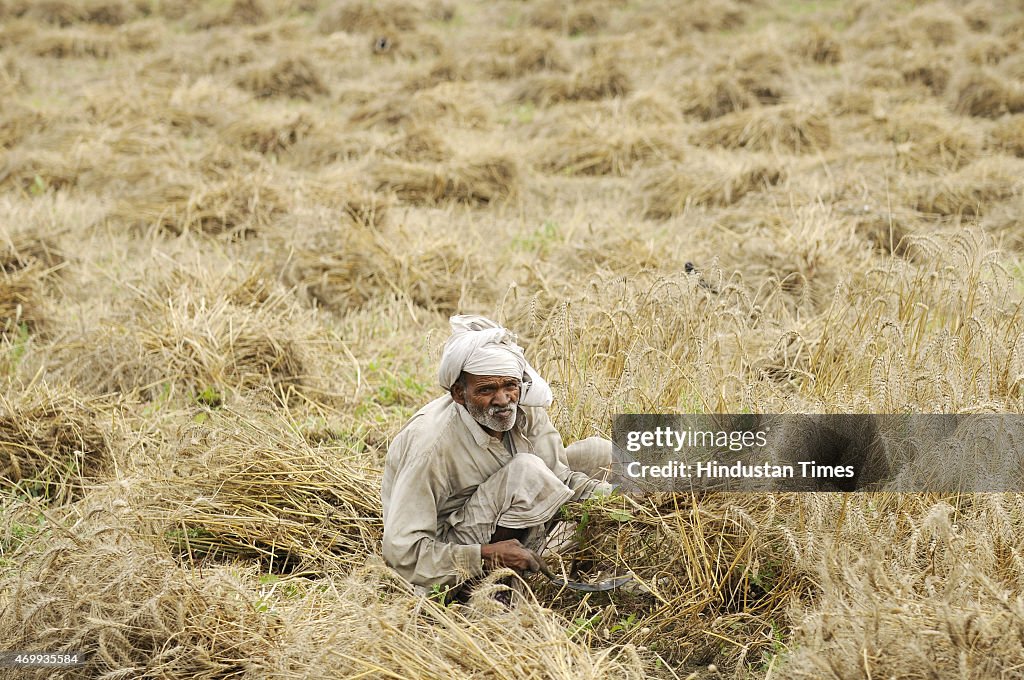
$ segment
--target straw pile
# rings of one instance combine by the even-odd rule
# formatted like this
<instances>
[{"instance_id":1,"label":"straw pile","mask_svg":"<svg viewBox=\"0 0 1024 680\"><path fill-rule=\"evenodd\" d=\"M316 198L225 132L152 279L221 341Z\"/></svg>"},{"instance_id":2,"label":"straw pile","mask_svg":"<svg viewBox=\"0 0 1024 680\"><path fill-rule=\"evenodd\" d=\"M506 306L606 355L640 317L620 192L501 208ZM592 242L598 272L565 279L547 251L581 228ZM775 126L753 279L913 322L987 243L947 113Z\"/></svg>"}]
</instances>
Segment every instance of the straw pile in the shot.
<instances>
[{"instance_id":1,"label":"straw pile","mask_svg":"<svg viewBox=\"0 0 1024 680\"><path fill-rule=\"evenodd\" d=\"M524 30L490 37L491 43L486 55L478 60L475 65L486 77L498 79L513 79L543 70L558 71L568 70L566 57L555 39L545 33L537 31Z\"/></svg>"},{"instance_id":2,"label":"straw pile","mask_svg":"<svg viewBox=\"0 0 1024 680\"><path fill-rule=\"evenodd\" d=\"M693 135L692 142L704 146L718 146L729 149L746 149L750 151L766 151L801 154L812 153L828 149L832 141L831 127L826 116L816 111L786 105L740 111L729 114L707 124Z\"/></svg>"},{"instance_id":3,"label":"straw pile","mask_svg":"<svg viewBox=\"0 0 1024 680\"><path fill-rule=\"evenodd\" d=\"M572 175L624 175L636 165L644 164L654 160L679 160L682 156L682 151L671 135L660 129L622 125L597 126L577 123L561 134L554 134L542 144L537 155L539 167L545 172Z\"/></svg>"},{"instance_id":4,"label":"straw pile","mask_svg":"<svg viewBox=\"0 0 1024 680\"><path fill-rule=\"evenodd\" d=\"M903 170L938 172L958 169L972 162L979 156L981 149L980 136L956 119L950 120L948 114L930 107L908 106L897 109L890 114L887 129L887 134L893 145L898 166Z\"/></svg>"},{"instance_id":5,"label":"straw pile","mask_svg":"<svg viewBox=\"0 0 1024 680\"><path fill-rule=\"evenodd\" d=\"M309 317L284 290L272 287L254 299L247 291L257 290L231 274L214 278L207 274L173 273L168 280L134 284L135 295L129 304L95 319L95 325L61 350L74 353L78 360L63 367L69 378L89 392L137 394L147 399L165 399L178 394L203 402L207 395L266 388L285 401L316 383L314 341L299 323L309 322Z\"/></svg>"},{"instance_id":6,"label":"straw pile","mask_svg":"<svg viewBox=\"0 0 1024 680\"><path fill-rule=\"evenodd\" d=\"M733 204L749 193L765 190L783 181L787 175L783 169L767 161L752 161L727 158L705 157L688 163L662 165L638 176L636 186L637 200L645 217L656 219L666 219L683 212L690 206L724 206Z\"/></svg>"},{"instance_id":7,"label":"straw pile","mask_svg":"<svg viewBox=\"0 0 1024 680\"><path fill-rule=\"evenodd\" d=\"M266 66L253 67L235 82L238 86L253 93L257 98L283 97L308 100L315 97L329 94L329 90L315 65L304 57L287 57Z\"/></svg>"},{"instance_id":8,"label":"straw pile","mask_svg":"<svg viewBox=\"0 0 1024 680\"><path fill-rule=\"evenodd\" d=\"M5 396L0 397L0 489L42 498L53 504L63 504L82 497L88 487L109 471L112 459L107 435L99 428L99 402L84 400L73 391L59 391L36 385L26 388L8 383L4 387Z\"/></svg>"},{"instance_id":9,"label":"straw pile","mask_svg":"<svg viewBox=\"0 0 1024 680\"><path fill-rule=\"evenodd\" d=\"M195 183L191 181L165 181L158 189L132 194L119 202L110 217L141 230L155 229L177 235L196 232L233 238L249 236L268 226L278 216L287 211L282 197L275 185L266 178L251 174L232 174L220 181Z\"/></svg>"},{"instance_id":10,"label":"straw pile","mask_svg":"<svg viewBox=\"0 0 1024 680\"><path fill-rule=\"evenodd\" d=\"M385 35L414 30L425 17L422 8L402 2L376 2L372 0L338 0L322 13L319 22L318 28L321 33L328 34L339 31L354 33L369 33L375 35Z\"/></svg>"},{"instance_id":11,"label":"straw pile","mask_svg":"<svg viewBox=\"0 0 1024 680\"><path fill-rule=\"evenodd\" d=\"M956 94L952 110L961 115L989 118L996 118L1006 113L1015 113L1024 112L1024 90L1017 84L1007 81L992 71L980 69L969 71L960 77L953 87Z\"/></svg>"},{"instance_id":12,"label":"straw pile","mask_svg":"<svg viewBox=\"0 0 1024 680\"><path fill-rule=\"evenodd\" d=\"M684 113L706 121L718 118L732 112L749 108L756 103L756 97L740 83L735 74L721 72L713 75L693 79L680 89L680 96Z\"/></svg>"},{"instance_id":13,"label":"straw pile","mask_svg":"<svg viewBox=\"0 0 1024 680\"><path fill-rule=\"evenodd\" d=\"M449 202L454 202L477 206L482 206L514 198L519 191L521 173L518 162L508 155L496 154L454 160L437 164L425 164L386 160L377 161L369 168L369 176L375 190L394 193L403 202L413 205L437 205Z\"/></svg>"},{"instance_id":14,"label":"straw pile","mask_svg":"<svg viewBox=\"0 0 1024 680\"><path fill-rule=\"evenodd\" d=\"M818 64L839 64L843 59L842 45L833 31L819 24L815 24L801 41L796 46L798 53Z\"/></svg>"},{"instance_id":15,"label":"straw pile","mask_svg":"<svg viewBox=\"0 0 1024 680\"><path fill-rule=\"evenodd\" d=\"M311 446L297 431L271 419L261 418L255 406L244 402L237 407L223 407L201 426L185 431L171 455L176 462L173 473L145 483L138 513L148 522L152 522L173 553L188 564L231 561L242 558L258 560L266 572L285 573L326 568L350 568L362 563L366 555L377 551L380 535L379 479L375 470L368 469L338 442Z\"/></svg>"},{"instance_id":16,"label":"straw pile","mask_svg":"<svg viewBox=\"0 0 1024 680\"><path fill-rule=\"evenodd\" d=\"M467 250L455 238L433 239L419 247L395 247L399 243L410 245L410 235L400 230L394 232L380 231L359 222L350 226L319 231L296 248L288 275L288 281L315 303L332 311L344 314L382 296L399 295L424 308L449 313L455 313L468 289L475 289L483 283L472 275Z\"/></svg>"},{"instance_id":17,"label":"straw pile","mask_svg":"<svg viewBox=\"0 0 1024 680\"><path fill-rule=\"evenodd\" d=\"M1018 115L1005 117L999 120L989 134L989 145L1018 157L1024 157L1024 116Z\"/></svg>"},{"instance_id":18,"label":"straw pile","mask_svg":"<svg viewBox=\"0 0 1024 680\"><path fill-rule=\"evenodd\" d=\"M47 318L50 312L45 294L46 283L63 267L66 261L64 255L52 240L35 236L27 233L6 234L0 245L0 336L39 332L45 330Z\"/></svg>"},{"instance_id":19,"label":"straw pile","mask_svg":"<svg viewBox=\"0 0 1024 680\"><path fill-rule=\"evenodd\" d=\"M940 179L923 181L914 188L911 199L915 207L922 212L944 215L965 216L982 215L996 203L1020 194L1022 188L1021 179L1021 167L1019 162L999 157L984 159Z\"/></svg>"},{"instance_id":20,"label":"straw pile","mask_svg":"<svg viewBox=\"0 0 1024 680\"><path fill-rule=\"evenodd\" d=\"M400 125L422 126L439 123L470 128L487 128L492 119L491 106L480 95L476 88L460 82L442 82L428 89L420 90L410 97L407 92L400 92L389 96L375 97L356 108L349 118L350 125L363 129L375 127L393 128Z\"/></svg>"},{"instance_id":21,"label":"straw pile","mask_svg":"<svg viewBox=\"0 0 1024 680\"><path fill-rule=\"evenodd\" d=\"M572 36L597 33L607 25L609 17L608 7L594 3L584 3L580 5L567 6L557 1L545 1L533 5L526 18L529 24L542 29L561 33Z\"/></svg>"},{"instance_id":22,"label":"straw pile","mask_svg":"<svg viewBox=\"0 0 1024 680\"><path fill-rule=\"evenodd\" d=\"M613 59L594 59L583 68L571 74L540 74L529 77L517 90L514 97L519 102L529 102L544 107L555 103L571 101L594 101L614 97L621 97L630 93L633 88L631 79Z\"/></svg>"}]
</instances>

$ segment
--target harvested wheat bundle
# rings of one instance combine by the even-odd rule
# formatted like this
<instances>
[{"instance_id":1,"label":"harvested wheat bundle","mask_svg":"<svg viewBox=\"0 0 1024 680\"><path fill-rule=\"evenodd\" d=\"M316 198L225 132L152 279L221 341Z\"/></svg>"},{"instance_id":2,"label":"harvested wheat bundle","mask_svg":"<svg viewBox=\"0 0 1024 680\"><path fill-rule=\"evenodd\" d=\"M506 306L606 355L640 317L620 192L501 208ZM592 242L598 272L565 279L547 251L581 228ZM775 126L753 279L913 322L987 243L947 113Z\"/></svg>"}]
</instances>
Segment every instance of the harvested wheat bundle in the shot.
<instances>
[{"instance_id":1,"label":"harvested wheat bundle","mask_svg":"<svg viewBox=\"0 0 1024 680\"><path fill-rule=\"evenodd\" d=\"M449 80L457 80L464 65L453 58L448 54L445 38L440 32L430 29L420 29L398 35L377 35L368 43L372 52L378 58L383 56L396 59L403 59L411 61L424 61L430 58L438 58L432 70L433 83Z\"/></svg>"},{"instance_id":2,"label":"harvested wheat bundle","mask_svg":"<svg viewBox=\"0 0 1024 680\"><path fill-rule=\"evenodd\" d=\"M484 128L490 124L492 117L492 107L480 95L476 87L463 82L442 82L429 89L417 91L411 98L404 91L385 97L375 97L357 108L349 119L349 123L359 128L382 127L393 127L404 124L416 126L433 124L443 121L453 125L474 128Z\"/></svg>"},{"instance_id":3,"label":"harvested wheat bundle","mask_svg":"<svg viewBox=\"0 0 1024 680\"><path fill-rule=\"evenodd\" d=\"M324 11L319 20L318 29L323 35L341 31L352 33L369 33L375 35L387 35L414 30L425 18L423 9L415 5L389 0L385 2L376 2L372 0L339 0Z\"/></svg>"},{"instance_id":4,"label":"harvested wheat bundle","mask_svg":"<svg viewBox=\"0 0 1024 680\"><path fill-rule=\"evenodd\" d=\"M801 154L818 152L830 147L832 140L831 128L827 117L819 112L789 105L735 112L707 124L693 135L692 142L704 146L718 146L729 149L742 148L753 151L766 151Z\"/></svg>"},{"instance_id":5,"label":"harvested wheat bundle","mask_svg":"<svg viewBox=\"0 0 1024 680\"><path fill-rule=\"evenodd\" d=\"M24 233L6 234L0 244L0 336L12 336L45 332L50 314L50 305L44 293L47 284L52 278L53 274L61 269L66 261L63 254L52 241Z\"/></svg>"},{"instance_id":6,"label":"harvested wheat bundle","mask_svg":"<svg viewBox=\"0 0 1024 680\"><path fill-rule=\"evenodd\" d=\"M752 107L757 103L757 99L739 80L735 74L726 72L719 72L705 77L692 78L678 89L682 110L685 114L697 117L705 121L715 119L730 113Z\"/></svg>"},{"instance_id":7,"label":"harvested wheat bundle","mask_svg":"<svg viewBox=\"0 0 1024 680\"><path fill-rule=\"evenodd\" d=\"M1017 113L1024 112L1024 88L1017 84L1007 81L990 70L974 69L961 76L952 88L956 94L953 109L957 114L989 118L996 118L1006 113Z\"/></svg>"},{"instance_id":8,"label":"harvested wheat bundle","mask_svg":"<svg viewBox=\"0 0 1024 680\"><path fill-rule=\"evenodd\" d=\"M150 541L125 527L124 520L98 509L69 529L54 525L23 549L24 569L4 576L3 589L12 596L0 606L0 642L5 648L48 649L57 652L79 652L83 663L75 670L88 677L191 678L210 680L254 672L254 668L274 666L275 646L289 647L287 630L276 613L261 610L255 597L225 571L211 570L200 577L189 574Z\"/></svg>"},{"instance_id":9,"label":"harvested wheat bundle","mask_svg":"<svg viewBox=\"0 0 1024 680\"><path fill-rule=\"evenodd\" d=\"M568 61L556 40L551 36L539 31L526 30L489 37L489 48L484 56L475 62L474 68L489 78L502 79L512 79L540 71L566 71Z\"/></svg>"},{"instance_id":10,"label":"harvested wheat bundle","mask_svg":"<svg viewBox=\"0 0 1024 680\"><path fill-rule=\"evenodd\" d=\"M1024 188L1021 162L1003 157L994 157L980 160L956 172L935 180L923 181L911 189L910 200L916 209L926 213L960 216L978 216L983 214L994 204L1020 194Z\"/></svg>"},{"instance_id":11,"label":"harvested wheat bundle","mask_svg":"<svg viewBox=\"0 0 1024 680\"><path fill-rule=\"evenodd\" d=\"M60 268L66 261L66 256L52 238L38 236L28 232L15 232L9 233L5 231L0 237L0 270L10 273L35 265L40 265L46 269L55 270Z\"/></svg>"},{"instance_id":12,"label":"harvested wheat bundle","mask_svg":"<svg viewBox=\"0 0 1024 680\"><path fill-rule=\"evenodd\" d=\"M72 390L57 390L45 385L35 384L27 388L13 385L8 381L0 398L0 488L46 499L50 503L63 504L82 497L88 485L95 482L109 470L112 460L108 437L99 426L101 402L83 399Z\"/></svg>"},{"instance_id":13,"label":"harvested wheat bundle","mask_svg":"<svg viewBox=\"0 0 1024 680\"><path fill-rule=\"evenodd\" d=\"M966 59L972 64L982 67L997 65L1013 53L1013 49L1005 40L994 36L986 35L973 39L965 51Z\"/></svg>"},{"instance_id":14,"label":"harvested wheat bundle","mask_svg":"<svg viewBox=\"0 0 1024 680\"><path fill-rule=\"evenodd\" d=\"M393 192L401 201L414 205L436 205L448 202L455 202L481 206L510 199L518 194L521 174L518 163L509 155L495 155L456 159L444 164L416 164L402 161L384 160L377 161L369 169L370 178L376 191Z\"/></svg>"},{"instance_id":15,"label":"harvested wheat bundle","mask_svg":"<svg viewBox=\"0 0 1024 680\"><path fill-rule=\"evenodd\" d=\"M81 6L66 0L42 0L37 2L24 2L16 3L10 10L13 15L33 20L37 22L51 24L64 27L70 26L82 20Z\"/></svg>"},{"instance_id":16,"label":"harvested wheat bundle","mask_svg":"<svg viewBox=\"0 0 1024 680\"><path fill-rule=\"evenodd\" d=\"M662 129L612 125L607 126L578 123L561 135L553 136L542 144L537 155L539 167L545 172L572 175L624 175L637 165L657 160L664 161L681 160L683 152L671 135Z\"/></svg>"},{"instance_id":17,"label":"harvested wheat bundle","mask_svg":"<svg viewBox=\"0 0 1024 680\"><path fill-rule=\"evenodd\" d=\"M117 55L125 47L122 35L110 29L86 28L73 28L44 30L31 40L28 48L35 56L59 58L87 58L108 59Z\"/></svg>"},{"instance_id":18,"label":"harvested wheat bundle","mask_svg":"<svg viewBox=\"0 0 1024 680\"><path fill-rule=\"evenodd\" d=\"M449 313L456 311L469 288L480 289L482 283L472 275L467 256L455 240L434 239L418 247L410 246L409 235L401 232L394 234L379 231L361 224L349 227L331 229L313 235L308 242L296 248L287 273L288 281L317 304L339 313L347 313L382 295L404 295L416 305Z\"/></svg>"},{"instance_id":19,"label":"harvested wheat bundle","mask_svg":"<svg viewBox=\"0 0 1024 680\"><path fill-rule=\"evenodd\" d=\"M694 32L707 33L735 30L745 25L747 20L746 11L732 0L687 0L687 2L649 2L624 15L617 29L622 33L633 33L647 35L660 28L667 27L672 35L674 43L680 37Z\"/></svg>"},{"instance_id":20,"label":"harvested wheat bundle","mask_svg":"<svg viewBox=\"0 0 1024 680\"><path fill-rule=\"evenodd\" d=\"M315 335L316 322L287 293L272 288L266 300L259 302L260 290L229 272L224 278L188 273L184 278L134 284L135 298L98 318L80 337L67 340L56 352L65 359L59 372L88 392L136 394L145 399L166 399L178 395L198 401L222 400L224 394L268 389L281 400L291 400L316 386L320 375L316 350L324 341Z\"/></svg>"},{"instance_id":21,"label":"harvested wheat bundle","mask_svg":"<svg viewBox=\"0 0 1024 680\"><path fill-rule=\"evenodd\" d=\"M888 48L907 50L929 47L946 47L954 45L964 33L965 26L962 17L939 3L932 3L906 15L893 5L876 4L871 10L862 12L854 32L854 40L861 49L879 51Z\"/></svg>"},{"instance_id":22,"label":"harvested wheat bundle","mask_svg":"<svg viewBox=\"0 0 1024 680\"><path fill-rule=\"evenodd\" d=\"M65 27L78 23L90 23L111 26L119 26L137 18L142 8L138 3L132 3L125 0L81 0L74 2L59 0L44 0L31 2L25 1L12 3L11 12L17 16L23 16L39 21Z\"/></svg>"},{"instance_id":23,"label":"harvested wheat bundle","mask_svg":"<svg viewBox=\"0 0 1024 680\"><path fill-rule=\"evenodd\" d=\"M1024 115L1015 115L1001 118L990 131L988 137L988 146L1011 154L1017 157L1024 157Z\"/></svg>"},{"instance_id":24,"label":"harvested wheat bundle","mask_svg":"<svg viewBox=\"0 0 1024 680\"><path fill-rule=\"evenodd\" d=\"M38 265L30 265L13 271L0 271L0 337L26 335L30 332L37 333L45 330L49 314L48 305L41 291L44 285L46 274Z\"/></svg>"},{"instance_id":25,"label":"harvested wheat bundle","mask_svg":"<svg viewBox=\"0 0 1024 680\"><path fill-rule=\"evenodd\" d=\"M781 50L773 46L764 47L754 46L733 56L721 70L733 74L740 86L748 91L762 104L778 104L787 95L789 88L789 77L792 69L789 57Z\"/></svg>"},{"instance_id":26,"label":"harvested wheat bundle","mask_svg":"<svg viewBox=\"0 0 1024 680\"><path fill-rule=\"evenodd\" d=\"M853 89L844 88L829 95L828 100L829 109L836 115L855 114L865 115L885 111L881 103L885 99L885 95L877 90L864 87Z\"/></svg>"},{"instance_id":27,"label":"harvested wheat bundle","mask_svg":"<svg viewBox=\"0 0 1024 680\"><path fill-rule=\"evenodd\" d=\"M158 190L139 193L120 201L111 214L111 218L136 228L147 229L154 228L178 235L190 232L199 232L214 235L224 235L232 238L248 236L267 226L278 216L286 212L286 206L281 194L269 180L251 175L229 175L228 179L216 183L168 182L160 186Z\"/></svg>"},{"instance_id":28,"label":"harvested wheat bundle","mask_svg":"<svg viewBox=\"0 0 1024 680\"><path fill-rule=\"evenodd\" d=\"M833 31L827 27L816 23L801 40L797 42L795 48L798 54L818 64L839 64L842 60L843 56L841 43Z\"/></svg>"},{"instance_id":29,"label":"harvested wheat bundle","mask_svg":"<svg viewBox=\"0 0 1024 680\"><path fill-rule=\"evenodd\" d=\"M188 60L179 67L198 76L230 72L259 62L265 51L249 39L237 34L223 36L218 33L211 35L209 41L201 46L201 52L196 56L174 53L169 59Z\"/></svg>"},{"instance_id":30,"label":"harvested wheat bundle","mask_svg":"<svg viewBox=\"0 0 1024 680\"><path fill-rule=\"evenodd\" d=\"M926 106L903 106L890 113L885 135L894 146L897 165L901 170L921 170L936 172L958 169L972 162L979 156L981 149L981 137L972 129L940 109Z\"/></svg>"},{"instance_id":31,"label":"harvested wheat bundle","mask_svg":"<svg viewBox=\"0 0 1024 680\"><path fill-rule=\"evenodd\" d=\"M993 21L993 8L989 3L984 0L973 0L965 4L961 9L961 14L964 21L971 31L980 32L987 32L991 30Z\"/></svg>"},{"instance_id":32,"label":"harvested wheat bundle","mask_svg":"<svg viewBox=\"0 0 1024 680\"><path fill-rule=\"evenodd\" d=\"M320 75L319 70L314 64L304 57L286 57L268 66L252 68L237 80L236 84L243 89L252 92L257 98L285 97L306 100L310 100L318 96L329 94L329 90Z\"/></svg>"},{"instance_id":33,"label":"harvested wheat bundle","mask_svg":"<svg viewBox=\"0 0 1024 680\"><path fill-rule=\"evenodd\" d=\"M311 116L304 112L295 113L288 111L277 112L260 109L253 115L242 116L228 124L221 130L222 138L229 142L265 155L278 155L290 149L305 139L313 132L316 122Z\"/></svg>"},{"instance_id":34,"label":"harvested wheat bundle","mask_svg":"<svg viewBox=\"0 0 1024 680\"><path fill-rule=\"evenodd\" d=\"M762 159L752 161L717 157L698 157L687 163L665 165L641 174L638 178L635 191L644 216L653 219L666 219L681 213L689 206L724 206L733 204L749 193L765 190L783 181L787 175L783 169Z\"/></svg>"},{"instance_id":35,"label":"harvested wheat bundle","mask_svg":"<svg viewBox=\"0 0 1024 680\"><path fill-rule=\"evenodd\" d=\"M368 190L359 183L358 178L346 171L339 173L329 173L304 184L303 196L315 204L339 211L357 225L379 228L385 224L392 202L389 198Z\"/></svg>"},{"instance_id":36,"label":"harvested wheat bundle","mask_svg":"<svg viewBox=\"0 0 1024 680\"><path fill-rule=\"evenodd\" d=\"M7 102L2 109L3 114L0 118L0 148L10 149L16 146L32 134L40 132L52 123L44 113L16 102Z\"/></svg>"},{"instance_id":37,"label":"harvested wheat bundle","mask_svg":"<svg viewBox=\"0 0 1024 680\"><path fill-rule=\"evenodd\" d=\"M464 82L472 79L472 66L459 61L442 48L437 52L438 58L425 67L412 70L405 79L401 91L407 93L413 93L431 89L442 83Z\"/></svg>"},{"instance_id":38,"label":"harvested wheat bundle","mask_svg":"<svg viewBox=\"0 0 1024 680\"><path fill-rule=\"evenodd\" d=\"M1024 56L1016 52L1014 52L1001 62L999 70L1002 74L1014 81L1024 80Z\"/></svg>"},{"instance_id":39,"label":"harvested wheat bundle","mask_svg":"<svg viewBox=\"0 0 1024 680\"><path fill-rule=\"evenodd\" d=\"M526 16L527 23L534 27L571 36L597 33L607 26L609 18L608 7L591 2L579 4L567 5L556 0L547 0L543 2L534 4Z\"/></svg>"},{"instance_id":40,"label":"harvested wheat bundle","mask_svg":"<svg viewBox=\"0 0 1024 680\"><path fill-rule=\"evenodd\" d=\"M379 547L381 523L378 470L366 467L352 452L339 446L310 446L298 432L279 419L261 418L249 408L224 407L202 426L184 433L173 454L176 463L174 473L147 483L140 515L162 526L174 552L189 562L211 559L257 558L274 574L332 566L350 568L358 565Z\"/></svg>"},{"instance_id":41,"label":"harvested wheat bundle","mask_svg":"<svg viewBox=\"0 0 1024 680\"><path fill-rule=\"evenodd\" d=\"M314 109L295 111L293 106L271 107L268 103L254 112L245 113L239 112L221 123L219 129L220 139L235 146L302 168L320 167L341 160L355 159L369 154L375 144L366 134L353 134L345 129L343 123L332 118L320 116Z\"/></svg>"},{"instance_id":42,"label":"harvested wheat bundle","mask_svg":"<svg viewBox=\"0 0 1024 680\"><path fill-rule=\"evenodd\" d=\"M572 74L563 75L549 74L531 76L519 88L513 97L518 101L528 101L540 106L567 101L593 101L614 97L621 97L630 93L633 87L631 79L614 60L600 58L594 60L584 68Z\"/></svg>"},{"instance_id":43,"label":"harvested wheat bundle","mask_svg":"<svg viewBox=\"0 0 1024 680\"><path fill-rule=\"evenodd\" d=\"M952 75L952 70L939 55L932 53L923 53L905 63L901 70L904 81L908 83L919 83L925 86L933 96L939 97L944 94Z\"/></svg>"},{"instance_id":44,"label":"harvested wheat bundle","mask_svg":"<svg viewBox=\"0 0 1024 680\"><path fill-rule=\"evenodd\" d=\"M930 44L936 46L947 46L955 44L965 32L964 20L962 16L944 4L934 3L917 9L909 14L906 19L907 24L917 31L921 33Z\"/></svg>"},{"instance_id":45,"label":"harvested wheat bundle","mask_svg":"<svg viewBox=\"0 0 1024 680\"><path fill-rule=\"evenodd\" d=\"M140 14L147 13L148 7L128 0L85 0L82 5L85 22L113 26L120 26L138 18Z\"/></svg>"},{"instance_id":46,"label":"harvested wheat bundle","mask_svg":"<svg viewBox=\"0 0 1024 680\"><path fill-rule=\"evenodd\" d=\"M667 93L657 90L651 90L634 93L621 103L621 112L635 124L642 125L673 126L681 123L681 117L677 101ZM611 100L612 107L618 105L621 100Z\"/></svg>"},{"instance_id":47,"label":"harvested wheat bundle","mask_svg":"<svg viewBox=\"0 0 1024 680\"><path fill-rule=\"evenodd\" d=\"M385 146L382 150L386 155L402 160L413 162L440 163L451 157L452 153L448 146L439 134L432 127L418 126L406 130L399 138Z\"/></svg>"},{"instance_id":48,"label":"harvested wheat bundle","mask_svg":"<svg viewBox=\"0 0 1024 680\"><path fill-rule=\"evenodd\" d=\"M210 8L191 18L190 25L196 30L206 30L221 26L256 26L266 22L273 17L273 13L268 7L265 0L233 0L229 6L220 8Z\"/></svg>"}]
</instances>

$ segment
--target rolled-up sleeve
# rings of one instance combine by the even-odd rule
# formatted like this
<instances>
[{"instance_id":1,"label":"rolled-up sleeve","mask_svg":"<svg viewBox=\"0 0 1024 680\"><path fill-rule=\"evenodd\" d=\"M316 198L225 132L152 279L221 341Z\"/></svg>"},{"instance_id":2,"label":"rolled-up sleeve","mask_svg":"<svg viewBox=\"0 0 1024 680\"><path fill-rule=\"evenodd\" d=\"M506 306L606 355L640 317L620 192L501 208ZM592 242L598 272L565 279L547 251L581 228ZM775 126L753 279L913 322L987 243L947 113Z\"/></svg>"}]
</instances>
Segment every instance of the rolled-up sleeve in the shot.
<instances>
[{"instance_id":1,"label":"rolled-up sleeve","mask_svg":"<svg viewBox=\"0 0 1024 680\"><path fill-rule=\"evenodd\" d=\"M429 588L434 585L453 586L466 580L483 574L480 545L454 545L438 540L438 507L448 496L447 486L427 451L427 455L397 456L407 462L387 476L382 492L384 504L384 522L383 553L386 562L402 576L413 584ZM396 439L391 446L402 446L406 442Z\"/></svg>"}]
</instances>

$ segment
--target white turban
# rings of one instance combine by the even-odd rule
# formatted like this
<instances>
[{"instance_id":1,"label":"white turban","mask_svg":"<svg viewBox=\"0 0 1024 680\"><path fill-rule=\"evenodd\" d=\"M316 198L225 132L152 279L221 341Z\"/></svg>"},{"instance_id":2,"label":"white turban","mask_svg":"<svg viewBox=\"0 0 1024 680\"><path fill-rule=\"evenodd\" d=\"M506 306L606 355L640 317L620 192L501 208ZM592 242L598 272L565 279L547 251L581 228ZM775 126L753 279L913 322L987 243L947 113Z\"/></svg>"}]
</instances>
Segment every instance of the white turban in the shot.
<instances>
[{"instance_id":1,"label":"white turban","mask_svg":"<svg viewBox=\"0 0 1024 680\"><path fill-rule=\"evenodd\" d=\"M439 384L448 391L463 371L475 375L521 377L524 381L519 403L525 406L549 406L552 400L552 393L548 384L526 361L523 349L515 343L515 336L495 322L481 316L471 315L457 315L450 318L452 334L445 343L439 371Z\"/></svg>"}]
</instances>

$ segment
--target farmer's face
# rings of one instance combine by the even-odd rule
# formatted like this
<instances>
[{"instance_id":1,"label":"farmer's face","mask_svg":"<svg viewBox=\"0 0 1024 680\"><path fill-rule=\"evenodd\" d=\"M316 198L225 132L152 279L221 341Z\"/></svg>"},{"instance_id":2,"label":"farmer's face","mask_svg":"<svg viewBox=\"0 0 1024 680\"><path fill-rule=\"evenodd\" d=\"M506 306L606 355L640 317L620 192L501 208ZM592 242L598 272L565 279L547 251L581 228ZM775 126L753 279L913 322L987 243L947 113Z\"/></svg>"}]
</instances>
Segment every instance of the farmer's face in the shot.
<instances>
[{"instance_id":1,"label":"farmer's face","mask_svg":"<svg viewBox=\"0 0 1024 680\"><path fill-rule=\"evenodd\" d=\"M465 389L460 389L457 383L453 389L453 399L466 407L472 417L487 431L494 437L512 428L516 420L517 412L516 406L520 398L521 382L519 378L504 376L479 376L465 373Z\"/></svg>"}]
</instances>

